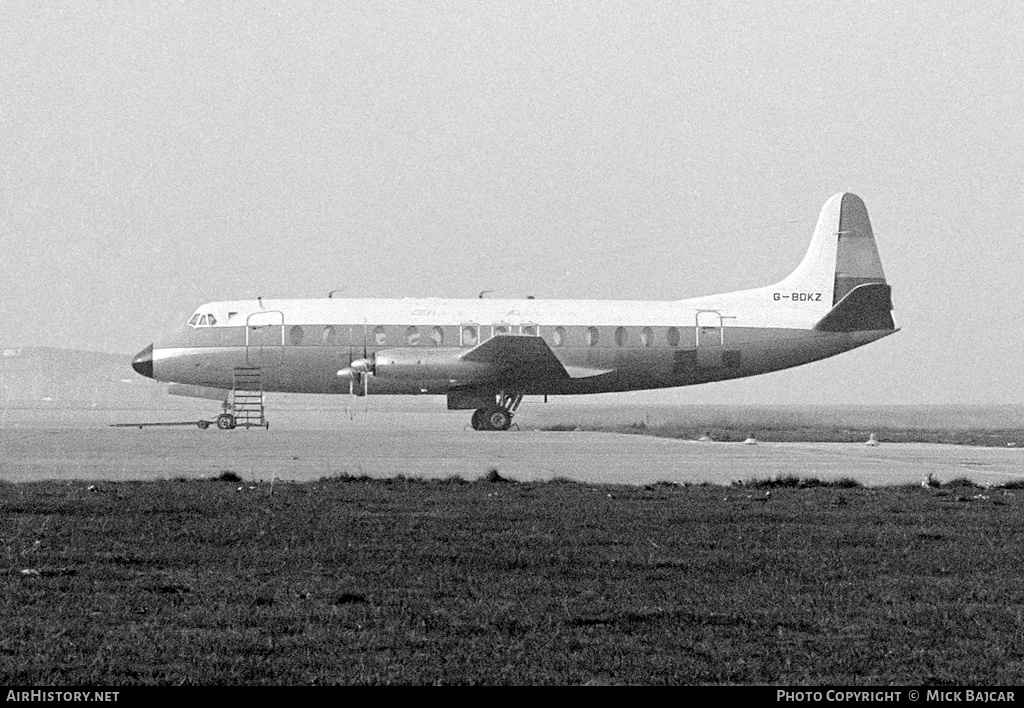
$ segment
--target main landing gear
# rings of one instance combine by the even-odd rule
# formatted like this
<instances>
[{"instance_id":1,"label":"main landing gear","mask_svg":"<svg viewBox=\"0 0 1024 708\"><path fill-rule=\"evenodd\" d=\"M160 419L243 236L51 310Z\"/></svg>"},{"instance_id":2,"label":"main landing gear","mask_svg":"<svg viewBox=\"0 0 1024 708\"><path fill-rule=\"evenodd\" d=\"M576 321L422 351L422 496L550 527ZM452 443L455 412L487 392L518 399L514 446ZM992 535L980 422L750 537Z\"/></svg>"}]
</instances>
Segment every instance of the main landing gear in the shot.
<instances>
[{"instance_id":1,"label":"main landing gear","mask_svg":"<svg viewBox=\"0 0 1024 708\"><path fill-rule=\"evenodd\" d=\"M514 414L521 402L524 394L507 394L503 391L497 394L495 404L475 410L470 421L474 430L493 431L504 431L510 428Z\"/></svg>"}]
</instances>

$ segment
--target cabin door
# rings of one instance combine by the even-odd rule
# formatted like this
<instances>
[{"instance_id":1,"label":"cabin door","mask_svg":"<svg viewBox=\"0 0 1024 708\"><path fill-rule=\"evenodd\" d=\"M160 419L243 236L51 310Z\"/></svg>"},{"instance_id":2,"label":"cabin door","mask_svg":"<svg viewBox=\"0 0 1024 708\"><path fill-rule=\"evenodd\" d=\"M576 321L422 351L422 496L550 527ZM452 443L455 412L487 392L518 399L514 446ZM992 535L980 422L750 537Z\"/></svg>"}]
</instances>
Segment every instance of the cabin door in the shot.
<instances>
[{"instance_id":1,"label":"cabin door","mask_svg":"<svg viewBox=\"0 0 1024 708\"><path fill-rule=\"evenodd\" d=\"M246 330L246 361L248 366L264 368L271 368L279 366L283 363L284 345L284 316L282 311L267 311L256 312L248 316Z\"/></svg>"},{"instance_id":2,"label":"cabin door","mask_svg":"<svg viewBox=\"0 0 1024 708\"><path fill-rule=\"evenodd\" d=\"M723 317L720 312L716 311L705 310L696 312L696 342L697 364L701 367L722 367L725 334Z\"/></svg>"}]
</instances>

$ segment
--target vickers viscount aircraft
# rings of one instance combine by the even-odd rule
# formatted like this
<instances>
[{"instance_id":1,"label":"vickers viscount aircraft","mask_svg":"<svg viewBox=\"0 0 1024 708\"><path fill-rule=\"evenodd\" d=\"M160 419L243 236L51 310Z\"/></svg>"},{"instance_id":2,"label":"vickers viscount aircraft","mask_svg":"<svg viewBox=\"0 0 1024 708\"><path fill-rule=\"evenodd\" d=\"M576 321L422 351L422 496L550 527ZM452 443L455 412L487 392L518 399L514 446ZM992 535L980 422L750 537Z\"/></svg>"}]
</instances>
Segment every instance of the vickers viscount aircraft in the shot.
<instances>
[{"instance_id":1,"label":"vickers viscount aircraft","mask_svg":"<svg viewBox=\"0 0 1024 708\"><path fill-rule=\"evenodd\" d=\"M774 286L675 301L626 301L506 299L265 299L212 302L198 308L184 327L154 342L135 357L131 366L142 375L173 384L170 392L222 400L224 408L216 423L225 430L240 425L264 425L262 392L446 395L448 408L474 410L471 423L476 430L506 430L525 395L570 395L676 387L761 374L827 358L895 333L891 298L864 202L852 193L830 197L822 209L807 254L793 273Z\"/></svg>"}]
</instances>

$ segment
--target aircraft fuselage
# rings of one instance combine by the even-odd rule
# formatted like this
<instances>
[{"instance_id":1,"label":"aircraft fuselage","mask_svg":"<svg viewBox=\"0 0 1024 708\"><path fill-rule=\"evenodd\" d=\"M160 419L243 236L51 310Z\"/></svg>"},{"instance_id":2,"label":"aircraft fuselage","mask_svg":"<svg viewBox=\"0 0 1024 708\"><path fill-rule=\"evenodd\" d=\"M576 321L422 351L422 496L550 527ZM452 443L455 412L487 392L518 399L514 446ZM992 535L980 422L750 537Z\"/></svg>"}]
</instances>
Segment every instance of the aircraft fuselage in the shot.
<instances>
[{"instance_id":1,"label":"aircraft fuselage","mask_svg":"<svg viewBox=\"0 0 1024 708\"><path fill-rule=\"evenodd\" d=\"M369 394L448 394L453 388L492 387L521 387L523 394L567 395L675 387L761 374L826 358L881 338L894 331L822 332L807 328L743 325L743 316L727 308L711 309L705 300L673 302L617 302L610 308L600 302L520 300L274 300L210 303L199 310L217 318L217 325L182 328L153 344L153 377L159 380L230 390L234 369L251 365L263 369L264 390L307 393L348 393L350 385L336 373L360 357L377 359L376 373L366 383ZM513 370L501 375L498 364L468 363L459 357L494 336L536 336L543 340L566 370L575 376L536 377ZM264 320L262 324L245 324L255 316Z\"/></svg>"}]
</instances>

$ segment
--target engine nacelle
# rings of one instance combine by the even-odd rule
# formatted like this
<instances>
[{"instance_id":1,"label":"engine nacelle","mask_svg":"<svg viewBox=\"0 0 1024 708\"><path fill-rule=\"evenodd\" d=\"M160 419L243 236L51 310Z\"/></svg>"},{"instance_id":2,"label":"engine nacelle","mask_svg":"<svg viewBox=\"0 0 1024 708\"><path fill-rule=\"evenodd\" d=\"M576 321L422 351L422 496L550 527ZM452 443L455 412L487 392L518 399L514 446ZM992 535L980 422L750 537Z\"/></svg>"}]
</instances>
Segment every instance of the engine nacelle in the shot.
<instances>
[{"instance_id":1,"label":"engine nacelle","mask_svg":"<svg viewBox=\"0 0 1024 708\"><path fill-rule=\"evenodd\" d=\"M373 372L375 376L381 379L394 379L428 381L446 380L471 381L482 380L493 377L497 371L496 364L466 361L460 357L468 350L453 348L393 348L379 351L375 354Z\"/></svg>"}]
</instances>

